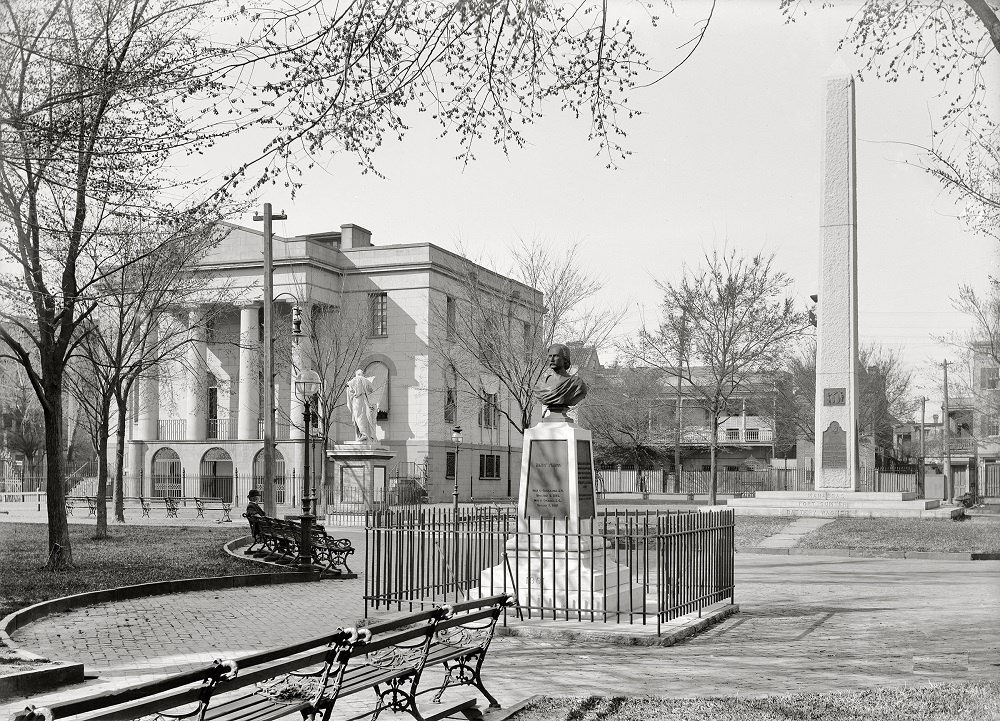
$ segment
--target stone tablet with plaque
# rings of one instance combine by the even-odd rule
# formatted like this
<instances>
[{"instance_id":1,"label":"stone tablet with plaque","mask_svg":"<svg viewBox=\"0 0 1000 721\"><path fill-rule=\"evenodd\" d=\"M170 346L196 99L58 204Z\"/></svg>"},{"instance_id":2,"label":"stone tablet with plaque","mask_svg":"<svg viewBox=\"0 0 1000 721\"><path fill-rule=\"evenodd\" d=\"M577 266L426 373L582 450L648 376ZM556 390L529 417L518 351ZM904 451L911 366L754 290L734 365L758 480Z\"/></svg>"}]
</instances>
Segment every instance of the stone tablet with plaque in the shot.
<instances>
[{"instance_id":1,"label":"stone tablet with plaque","mask_svg":"<svg viewBox=\"0 0 1000 721\"><path fill-rule=\"evenodd\" d=\"M645 591L641 584L632 583L630 568L619 563L615 551L595 529L596 511L591 432L576 425L561 413L550 415L525 432L518 509L518 531L506 544L507 561L482 572L478 593L484 595L515 590L522 604L563 609L585 608L601 611L624 612L633 611L645 604Z\"/></svg>"}]
</instances>

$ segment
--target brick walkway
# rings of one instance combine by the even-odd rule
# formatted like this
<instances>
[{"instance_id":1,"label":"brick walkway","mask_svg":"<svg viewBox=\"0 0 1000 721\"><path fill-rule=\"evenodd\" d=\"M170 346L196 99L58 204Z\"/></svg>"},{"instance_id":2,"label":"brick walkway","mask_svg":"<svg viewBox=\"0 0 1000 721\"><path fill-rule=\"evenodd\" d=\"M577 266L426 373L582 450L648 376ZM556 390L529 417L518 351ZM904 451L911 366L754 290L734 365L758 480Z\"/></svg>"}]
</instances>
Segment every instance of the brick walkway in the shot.
<instances>
[{"instance_id":1,"label":"brick walkway","mask_svg":"<svg viewBox=\"0 0 1000 721\"><path fill-rule=\"evenodd\" d=\"M1000 679L1000 629L995 611L1000 605L1000 563L778 556L737 554L737 599L742 612L690 641L671 647L628 647L576 641L498 638L487 664L487 682L505 706L536 693L566 696L590 694L650 694L679 697L731 694L748 695L855 688L966 679ZM362 615L363 579L275 587L190 593L95 606L41 620L14 634L14 641L25 649L64 661L81 661L101 678L57 693L58 697L86 693L213 659L295 641L343 624L353 625ZM0 705L0 716L24 705L21 700Z\"/></svg>"}]
</instances>

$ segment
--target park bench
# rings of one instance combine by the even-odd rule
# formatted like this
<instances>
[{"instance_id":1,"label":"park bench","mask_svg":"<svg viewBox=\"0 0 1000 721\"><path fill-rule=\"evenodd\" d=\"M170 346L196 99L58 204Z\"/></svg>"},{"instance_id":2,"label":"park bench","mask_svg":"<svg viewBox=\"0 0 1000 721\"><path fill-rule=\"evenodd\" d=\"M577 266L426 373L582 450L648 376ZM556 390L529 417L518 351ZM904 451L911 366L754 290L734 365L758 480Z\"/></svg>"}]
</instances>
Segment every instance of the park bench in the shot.
<instances>
[{"instance_id":1,"label":"park bench","mask_svg":"<svg viewBox=\"0 0 1000 721\"><path fill-rule=\"evenodd\" d=\"M250 526L253 541L243 553L279 563L291 563L298 557L299 545L301 541L301 525L296 522L259 515L249 516L243 514ZM341 573L344 569L353 574L347 563L347 558L355 552L350 539L330 537L323 527L317 525L312 528L311 537L312 545L311 554L315 564L320 565L323 573Z\"/></svg>"},{"instance_id":2,"label":"park bench","mask_svg":"<svg viewBox=\"0 0 1000 721\"><path fill-rule=\"evenodd\" d=\"M194 497L194 501L196 505L197 513L197 518L204 518L204 513L206 510L213 511L211 510L221 511L221 516L219 522L232 522L230 515L232 507L232 503L216 498L212 498Z\"/></svg>"},{"instance_id":3,"label":"park bench","mask_svg":"<svg viewBox=\"0 0 1000 721\"><path fill-rule=\"evenodd\" d=\"M44 707L31 707L12 716L12 721L55 721L68 718L128 721L154 715L210 721L269 721L297 713L310 720L319 715L328 721L339 699L371 689L377 697L371 715L376 718L381 711L407 712L419 721L434 721L460 712L468 718L482 718L472 698L425 718L417 707L418 685L425 669L444 665L446 680L433 699L436 703L449 685L474 685L494 707L500 706L482 684L481 669L500 612L512 602L508 595L498 595L412 613L362 629L344 628L334 633L276 649L230 660L220 660L195 670Z\"/></svg>"},{"instance_id":4,"label":"park bench","mask_svg":"<svg viewBox=\"0 0 1000 721\"><path fill-rule=\"evenodd\" d=\"M96 516L97 508L97 501L96 497L86 496L67 496L65 504L66 506L66 511L68 515L73 515L74 508L81 507L85 504L89 512L87 517Z\"/></svg>"}]
</instances>

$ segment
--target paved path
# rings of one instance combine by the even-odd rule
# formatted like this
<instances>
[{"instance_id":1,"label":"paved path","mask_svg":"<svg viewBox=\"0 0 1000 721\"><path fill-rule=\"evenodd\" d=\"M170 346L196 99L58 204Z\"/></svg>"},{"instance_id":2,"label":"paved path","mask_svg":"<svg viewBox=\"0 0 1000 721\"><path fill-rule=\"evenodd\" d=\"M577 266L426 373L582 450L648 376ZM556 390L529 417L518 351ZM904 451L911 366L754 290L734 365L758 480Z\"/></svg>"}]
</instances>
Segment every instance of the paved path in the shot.
<instances>
[{"instance_id":1,"label":"paved path","mask_svg":"<svg viewBox=\"0 0 1000 721\"><path fill-rule=\"evenodd\" d=\"M757 545L761 548L791 548L797 545L802 538L819 528L835 520L831 518L803 517L790 521L788 525L780 531L766 538Z\"/></svg>"},{"instance_id":2,"label":"paved path","mask_svg":"<svg viewBox=\"0 0 1000 721\"><path fill-rule=\"evenodd\" d=\"M964 679L1000 679L1000 562L967 562L780 556L737 554L737 599L742 612L695 638L673 647L628 647L576 641L498 638L487 664L487 682L505 706L531 695L645 694L681 697L727 694L754 695L800 691L819 691ZM330 627L355 623L362 614L363 579L289 586L192 593L100 605L41 620L15 633L14 640L24 648L61 660L82 662L102 678L58 693L58 697L86 693L228 655L235 655L308 637ZM0 718L24 704L24 700L0 705Z\"/></svg>"}]
</instances>

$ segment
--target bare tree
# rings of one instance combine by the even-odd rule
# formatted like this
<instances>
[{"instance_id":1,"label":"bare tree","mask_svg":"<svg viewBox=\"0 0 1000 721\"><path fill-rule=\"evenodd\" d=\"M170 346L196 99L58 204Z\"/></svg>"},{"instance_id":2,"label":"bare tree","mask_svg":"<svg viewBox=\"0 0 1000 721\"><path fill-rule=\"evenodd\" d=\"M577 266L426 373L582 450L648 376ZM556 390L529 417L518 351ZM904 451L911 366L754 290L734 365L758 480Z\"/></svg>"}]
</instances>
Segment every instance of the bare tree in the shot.
<instances>
[{"instance_id":1,"label":"bare tree","mask_svg":"<svg viewBox=\"0 0 1000 721\"><path fill-rule=\"evenodd\" d=\"M662 401L666 390L660 380L664 376L659 369L626 367L586 375L589 390L586 403L580 409L581 423L592 432L596 447L605 459L613 458L634 464L639 467L661 460L673 443L676 429L676 420L673 408Z\"/></svg>"},{"instance_id":2,"label":"bare tree","mask_svg":"<svg viewBox=\"0 0 1000 721\"><path fill-rule=\"evenodd\" d=\"M192 0L116 0L112 2L56 0L50 3L0 3L0 254L17 269L0 283L4 303L0 336L12 358L24 368L41 405L45 423L49 568L71 566L73 558L66 518L63 483L63 417L64 377L72 354L86 336L86 322L100 305L101 283L138 258L122 259L115 219L125 217L199 217L198 203L164 200L167 190L176 199L189 191L170 179L169 166L176 155L196 151L215 140L223 128L212 128L211 109L182 118L183 100L195 92L211 95L211 82L193 71L204 61L202 45L193 27L203 13L203 3Z\"/></svg>"},{"instance_id":3,"label":"bare tree","mask_svg":"<svg viewBox=\"0 0 1000 721\"><path fill-rule=\"evenodd\" d=\"M732 399L753 393L756 386L779 369L789 344L808 328L808 314L796 310L791 299L782 297L790 284L789 277L772 267L773 256L742 257L733 252L723 255L714 250L699 269L685 268L683 278L677 283L657 282L664 296L660 325L655 328L643 328L635 341L624 346L623 350L631 362L660 369L665 373L682 381L685 397L704 408L709 414L708 438L711 461L710 505L716 503L718 430L721 419L728 415ZM684 333L678 332L678 318L684 318Z\"/></svg>"},{"instance_id":4,"label":"bare tree","mask_svg":"<svg viewBox=\"0 0 1000 721\"><path fill-rule=\"evenodd\" d=\"M585 347L603 347L625 313L625 309L601 309L592 304L603 284L587 273L578 258L578 245L573 245L560 256L540 241L522 244L514 251L511 267L504 275L483 269L473 270L471 264L455 270L460 282L457 297L431 307L431 345L434 357L446 376L454 376L456 387L480 404L488 405L520 434L531 425L535 407L533 391L544 371L547 349L555 342L573 342ZM497 403L497 390L512 403Z\"/></svg>"},{"instance_id":5,"label":"bare tree","mask_svg":"<svg viewBox=\"0 0 1000 721\"><path fill-rule=\"evenodd\" d=\"M191 330L208 328L233 299L225 285L214 284L209 292L207 278L195 272L200 259L217 244L226 230L225 226L184 217L149 226L130 218L120 223L119 268L97 283L97 307L81 326L82 338L67 371L68 390L85 411L87 429L98 463L97 512L96 538L107 537L107 488L110 468L114 469L113 488L116 521L124 522L124 471L125 427L129 398L140 378L167 362L182 362L192 339ZM164 323L161 319L175 313L184 313L182 322ZM108 441L113 435L116 439L114 464L108 456Z\"/></svg>"}]
</instances>

